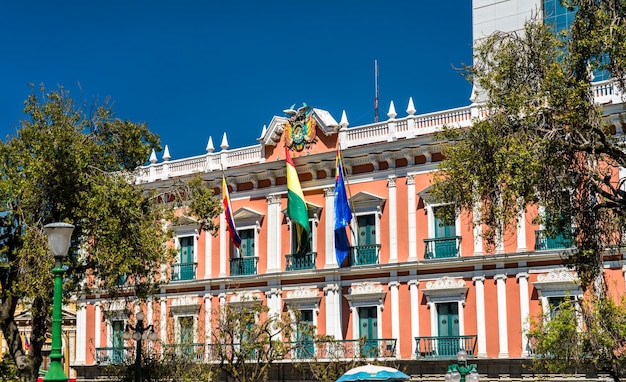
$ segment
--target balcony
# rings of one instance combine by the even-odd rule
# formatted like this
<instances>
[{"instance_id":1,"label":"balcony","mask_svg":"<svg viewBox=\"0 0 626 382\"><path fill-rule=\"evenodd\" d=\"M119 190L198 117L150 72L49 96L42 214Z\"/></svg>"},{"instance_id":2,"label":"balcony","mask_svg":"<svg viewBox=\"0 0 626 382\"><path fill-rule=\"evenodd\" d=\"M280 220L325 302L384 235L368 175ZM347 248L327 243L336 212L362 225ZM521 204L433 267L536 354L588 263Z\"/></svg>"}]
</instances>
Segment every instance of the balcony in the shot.
<instances>
[{"instance_id":1,"label":"balcony","mask_svg":"<svg viewBox=\"0 0 626 382\"><path fill-rule=\"evenodd\" d=\"M442 359L456 359L457 353L461 350L465 350L470 358L476 356L476 347L477 335L467 335L465 336L442 336L420 337L415 337L416 345L416 354L417 358L422 358L431 359L435 358Z\"/></svg>"},{"instance_id":2,"label":"balcony","mask_svg":"<svg viewBox=\"0 0 626 382\"><path fill-rule=\"evenodd\" d=\"M379 260L380 244L372 244L368 245L363 245L350 247L350 258L352 266L378 264Z\"/></svg>"},{"instance_id":3,"label":"balcony","mask_svg":"<svg viewBox=\"0 0 626 382\"><path fill-rule=\"evenodd\" d=\"M132 347L97 347L95 354L95 359L98 364L107 365L117 365L124 364L127 359L130 363L133 359L134 360Z\"/></svg>"},{"instance_id":4,"label":"balcony","mask_svg":"<svg viewBox=\"0 0 626 382\"><path fill-rule=\"evenodd\" d=\"M196 273L197 263L178 263L171 265L172 273L172 281L196 280Z\"/></svg>"},{"instance_id":5,"label":"balcony","mask_svg":"<svg viewBox=\"0 0 626 382\"><path fill-rule=\"evenodd\" d=\"M459 257L460 250L461 236L455 236L451 237L435 238L424 239L425 246L425 250L424 259L433 259L450 258Z\"/></svg>"},{"instance_id":6,"label":"balcony","mask_svg":"<svg viewBox=\"0 0 626 382\"><path fill-rule=\"evenodd\" d=\"M289 344L290 350L285 356L285 359L295 360L308 359L326 360L341 359L370 358L388 358L396 356L396 339L368 339L362 338L357 340L311 341L293 342Z\"/></svg>"},{"instance_id":7,"label":"balcony","mask_svg":"<svg viewBox=\"0 0 626 382\"><path fill-rule=\"evenodd\" d=\"M563 233L555 234L548 236L544 230L535 230L535 250L545 250L564 249L573 247L573 241L571 233Z\"/></svg>"},{"instance_id":8,"label":"balcony","mask_svg":"<svg viewBox=\"0 0 626 382\"><path fill-rule=\"evenodd\" d=\"M290 254L285 256L286 262L286 271L291 271L304 270L315 269L316 261L316 252L309 252L302 255Z\"/></svg>"},{"instance_id":9,"label":"balcony","mask_svg":"<svg viewBox=\"0 0 626 382\"><path fill-rule=\"evenodd\" d=\"M182 343L178 344L167 344L163 345L164 353L167 354L176 356L176 358L197 362L201 362L205 361L206 345L201 343Z\"/></svg>"},{"instance_id":10,"label":"balcony","mask_svg":"<svg viewBox=\"0 0 626 382\"><path fill-rule=\"evenodd\" d=\"M253 275L257 274L258 257L244 257L240 258L230 258L230 276L240 276Z\"/></svg>"}]
</instances>

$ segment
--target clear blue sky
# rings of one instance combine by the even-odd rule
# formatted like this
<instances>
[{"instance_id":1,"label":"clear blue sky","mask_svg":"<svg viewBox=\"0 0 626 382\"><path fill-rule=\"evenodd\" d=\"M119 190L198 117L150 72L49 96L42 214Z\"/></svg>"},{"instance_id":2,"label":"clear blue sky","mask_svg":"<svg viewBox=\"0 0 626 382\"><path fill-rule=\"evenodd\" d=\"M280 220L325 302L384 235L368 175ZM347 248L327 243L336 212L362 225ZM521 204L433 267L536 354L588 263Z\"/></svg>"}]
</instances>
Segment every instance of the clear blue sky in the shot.
<instances>
[{"instance_id":1,"label":"clear blue sky","mask_svg":"<svg viewBox=\"0 0 626 382\"><path fill-rule=\"evenodd\" d=\"M149 128L161 136L163 146L168 145L172 159L203 154L210 135L218 152L225 131L231 148L255 145L263 127L290 105L306 102L310 106L327 110L339 121L342 110L346 111L351 126L374 122L374 60L379 64L380 120L385 120L391 99L400 117L404 116L408 100L412 95L418 114L468 105L471 87L454 68L471 62L471 1L459 1L452 4L429 1L318 0L312 1L227 1L97 0L33 1L3 1L0 5L0 31L3 37L0 48L0 138L15 134L23 115L23 102L30 92L29 83L40 84L54 90L59 84L71 90L73 97L85 100L112 98L116 117L147 123Z\"/></svg>"}]
</instances>

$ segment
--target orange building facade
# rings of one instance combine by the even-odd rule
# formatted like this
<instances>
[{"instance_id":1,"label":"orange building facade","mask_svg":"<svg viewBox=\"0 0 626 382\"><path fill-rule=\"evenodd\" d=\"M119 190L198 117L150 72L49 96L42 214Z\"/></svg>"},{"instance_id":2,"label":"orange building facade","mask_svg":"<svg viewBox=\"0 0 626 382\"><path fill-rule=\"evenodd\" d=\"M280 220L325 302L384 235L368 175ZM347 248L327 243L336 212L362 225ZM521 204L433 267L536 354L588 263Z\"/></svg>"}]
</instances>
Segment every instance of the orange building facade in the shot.
<instances>
[{"instance_id":1,"label":"orange building facade","mask_svg":"<svg viewBox=\"0 0 626 382\"><path fill-rule=\"evenodd\" d=\"M529 358L532 350L526 335L529 319L567 296L580 296L576 275L562 264L562 255L570 244L565 237L544 237L541 227L533 223L537 208L520 212L519 224L501 237L495 248L484 248L478 227L472 224L472 210L461 214L452 225L437 218L437 205L430 205L426 199L432 176L442 158L440 142L433 141L433 133L445 125L463 128L480 116L477 105L426 115L417 115L409 99L406 116L398 118L392 102L387 121L350 128L344 114L339 124L326 110L307 108L315 131L301 139L298 149L294 130L285 127L298 116L275 116L260 138L260 145L229 150L225 134L220 151L214 151L210 140L206 155L174 161L156 161L143 168L136 181L148 188L165 188L178 179L199 175L221 196L222 167L229 187L234 220L243 243L239 251L232 245L222 213L219 234L214 237L200 230L192 219L174 228L178 259L161 271L170 280L142 309L162 344L175 346L184 340L195 344L198 359L209 361L212 313L223 303L239 303L250 297L262 300L272 314L297 309L303 319L315 325L318 334L332 335L351 350L364 338L372 357L402 360L426 360L430 358L454 358L460 348L477 358L492 359ZM122 361L130 344L121 335L139 308L126 300L110 301L90 295L78 301L76 367ZM287 196L284 145L289 145L307 205L311 230L310 246L305 255L294 255L293 224L286 214ZM348 260L339 266L335 256L334 226L335 158L337 149L341 151L353 215ZM617 294L624 293L626 265L622 256L606 258L604 273Z\"/></svg>"}]
</instances>

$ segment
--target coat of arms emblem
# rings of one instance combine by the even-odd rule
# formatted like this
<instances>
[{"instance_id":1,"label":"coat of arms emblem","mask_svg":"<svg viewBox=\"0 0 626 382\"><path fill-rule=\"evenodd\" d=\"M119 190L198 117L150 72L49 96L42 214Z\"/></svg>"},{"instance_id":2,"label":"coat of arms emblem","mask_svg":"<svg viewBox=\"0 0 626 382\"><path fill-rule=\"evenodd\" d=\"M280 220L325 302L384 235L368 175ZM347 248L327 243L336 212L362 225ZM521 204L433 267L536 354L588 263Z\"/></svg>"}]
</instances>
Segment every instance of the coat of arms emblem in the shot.
<instances>
[{"instance_id":1,"label":"coat of arms emblem","mask_svg":"<svg viewBox=\"0 0 626 382\"><path fill-rule=\"evenodd\" d=\"M301 151L305 148L309 148L312 143L316 142L316 121L313 115L313 109L305 104L296 110L295 111L293 105L290 109L284 110L290 116L288 120L285 124L285 141L288 148L292 150Z\"/></svg>"}]
</instances>

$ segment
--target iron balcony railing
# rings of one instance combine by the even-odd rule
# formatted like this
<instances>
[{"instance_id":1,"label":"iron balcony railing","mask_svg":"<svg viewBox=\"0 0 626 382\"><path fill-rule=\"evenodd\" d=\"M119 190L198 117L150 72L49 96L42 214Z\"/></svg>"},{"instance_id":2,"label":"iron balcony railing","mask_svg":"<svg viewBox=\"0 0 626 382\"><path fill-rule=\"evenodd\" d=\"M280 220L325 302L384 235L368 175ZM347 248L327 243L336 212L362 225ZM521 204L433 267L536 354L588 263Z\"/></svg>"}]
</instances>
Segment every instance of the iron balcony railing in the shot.
<instances>
[{"instance_id":1,"label":"iron balcony railing","mask_svg":"<svg viewBox=\"0 0 626 382\"><path fill-rule=\"evenodd\" d=\"M364 245L354 246L350 247L351 257L351 265L354 266L375 264L379 264L379 255L381 244L371 244L369 245Z\"/></svg>"},{"instance_id":2,"label":"iron balcony railing","mask_svg":"<svg viewBox=\"0 0 626 382\"><path fill-rule=\"evenodd\" d=\"M562 233L551 235L547 235L546 231L542 230L535 230L535 250L543 250L564 249L573 247L573 241L571 232Z\"/></svg>"},{"instance_id":3,"label":"iron balcony railing","mask_svg":"<svg viewBox=\"0 0 626 382\"><path fill-rule=\"evenodd\" d=\"M309 252L301 255L295 254L289 254L285 256L286 262L286 271L307 270L311 269L315 269L316 261L316 252Z\"/></svg>"},{"instance_id":4,"label":"iron balcony railing","mask_svg":"<svg viewBox=\"0 0 626 382\"><path fill-rule=\"evenodd\" d=\"M97 347L95 354L95 359L98 364L109 365L117 365L125 363L128 359L130 363L133 359L133 347Z\"/></svg>"},{"instance_id":5,"label":"iron balcony railing","mask_svg":"<svg viewBox=\"0 0 626 382\"><path fill-rule=\"evenodd\" d=\"M243 257L239 258L230 258L230 276L236 276L253 275L257 274L258 257Z\"/></svg>"},{"instance_id":6,"label":"iron balcony railing","mask_svg":"<svg viewBox=\"0 0 626 382\"><path fill-rule=\"evenodd\" d=\"M477 335L466 335L464 336L441 336L415 337L416 345L416 354L417 358L445 358L456 359L457 353L461 350L465 350L470 358L476 356L476 347Z\"/></svg>"},{"instance_id":7,"label":"iron balcony railing","mask_svg":"<svg viewBox=\"0 0 626 382\"><path fill-rule=\"evenodd\" d=\"M326 360L366 358L391 358L396 357L396 339L363 339L349 340L311 341L302 341L290 343L289 352L285 355L285 359L296 360L309 359Z\"/></svg>"},{"instance_id":8,"label":"iron balcony railing","mask_svg":"<svg viewBox=\"0 0 626 382\"><path fill-rule=\"evenodd\" d=\"M167 344L163 345L164 353L174 355L179 358L192 361L201 362L206 361L206 344L198 343L180 343L178 344Z\"/></svg>"},{"instance_id":9,"label":"iron balcony railing","mask_svg":"<svg viewBox=\"0 0 626 382\"><path fill-rule=\"evenodd\" d=\"M177 263L172 265L172 281L196 280L196 275L197 263Z\"/></svg>"},{"instance_id":10,"label":"iron balcony railing","mask_svg":"<svg viewBox=\"0 0 626 382\"><path fill-rule=\"evenodd\" d=\"M454 237L432 238L424 239L425 247L425 252L424 259L433 259L448 258L459 257L460 251L461 236L452 236Z\"/></svg>"}]
</instances>

